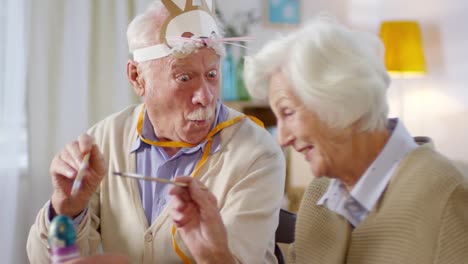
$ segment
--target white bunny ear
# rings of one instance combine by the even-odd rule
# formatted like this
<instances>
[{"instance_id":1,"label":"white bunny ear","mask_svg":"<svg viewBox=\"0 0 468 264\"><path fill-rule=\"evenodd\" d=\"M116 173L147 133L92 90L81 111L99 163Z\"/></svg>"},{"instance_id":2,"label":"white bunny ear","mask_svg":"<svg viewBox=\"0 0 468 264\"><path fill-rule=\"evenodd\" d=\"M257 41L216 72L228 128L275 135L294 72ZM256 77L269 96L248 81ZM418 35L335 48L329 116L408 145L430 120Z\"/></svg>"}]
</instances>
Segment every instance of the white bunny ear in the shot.
<instances>
[{"instance_id":1,"label":"white bunny ear","mask_svg":"<svg viewBox=\"0 0 468 264\"><path fill-rule=\"evenodd\" d=\"M208 7L211 12L213 12L213 1L215 0L205 0Z\"/></svg>"},{"instance_id":2,"label":"white bunny ear","mask_svg":"<svg viewBox=\"0 0 468 264\"><path fill-rule=\"evenodd\" d=\"M185 8L187 0L172 0L172 2L176 4L181 10L185 10Z\"/></svg>"}]
</instances>

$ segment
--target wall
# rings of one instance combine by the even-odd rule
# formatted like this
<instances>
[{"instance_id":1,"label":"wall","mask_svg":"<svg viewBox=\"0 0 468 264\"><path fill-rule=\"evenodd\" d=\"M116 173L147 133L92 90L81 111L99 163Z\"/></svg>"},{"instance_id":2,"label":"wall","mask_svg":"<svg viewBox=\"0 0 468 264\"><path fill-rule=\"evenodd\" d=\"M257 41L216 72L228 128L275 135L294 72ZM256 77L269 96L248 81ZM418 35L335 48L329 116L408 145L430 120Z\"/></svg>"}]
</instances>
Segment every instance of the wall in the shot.
<instances>
[{"instance_id":1,"label":"wall","mask_svg":"<svg viewBox=\"0 0 468 264\"><path fill-rule=\"evenodd\" d=\"M419 79L394 79L388 93L391 108L390 115L402 118L412 135L425 135L431 137L434 141L436 148L466 170L468 162L468 141L466 137L468 130L468 59L468 27L462 26L468 23L466 12L468 8L468 2L461 0L414 0L410 1L400 0L387 1L383 0L328 0L314 1L302 0L302 20L312 17L318 13L325 11L333 14L342 22L354 28L377 32L381 21L397 19L409 19L419 21L421 28L428 71L427 75ZM291 185L305 186L311 179L309 166L303 159L301 155L293 152L291 156ZM266 41L289 30L268 27L261 23L251 28L251 34L257 38L250 46L249 53L256 52ZM262 1L254 1L240 0L236 1L218 1L219 7L226 17L232 17L236 12L253 8L261 15Z\"/></svg>"},{"instance_id":2,"label":"wall","mask_svg":"<svg viewBox=\"0 0 468 264\"><path fill-rule=\"evenodd\" d=\"M343 0L319 0L315 1L305 0L301 0L301 19L303 20L309 17L313 17L320 12L328 12L334 14L341 20L346 20L347 1ZM254 1L250 0L245 0L229 1L217 0L218 7L227 20L231 22L237 13L253 9L257 15L261 16L264 9L264 3L267 0L258 0ZM270 39L272 39L283 33L287 33L290 29L281 28L267 25L263 20L259 23L254 25L250 28L250 35L255 37L255 41L250 43L248 53L250 54L259 50L264 43Z\"/></svg>"},{"instance_id":3,"label":"wall","mask_svg":"<svg viewBox=\"0 0 468 264\"><path fill-rule=\"evenodd\" d=\"M468 52L466 48L468 43L468 28L465 26L468 22L466 15L468 8L468 2L460 0L451 0L447 1L437 0L418 0L408 1L398 0L388 1L373 1L372 9L364 13L357 5L351 5L350 14L350 22L355 26L378 30L376 26L383 20L410 19L419 21L421 27L428 72L423 78L411 80L394 80L389 93L391 100L392 113L402 116L410 131L415 135L427 135L433 139L438 150L452 159L458 162L468 163L467 149L468 143L466 136L468 129L467 117L468 113L468 92L466 85L468 78ZM372 20L363 21L359 18L367 14L378 14L371 16ZM403 105L398 105L399 101L403 102Z\"/></svg>"}]
</instances>

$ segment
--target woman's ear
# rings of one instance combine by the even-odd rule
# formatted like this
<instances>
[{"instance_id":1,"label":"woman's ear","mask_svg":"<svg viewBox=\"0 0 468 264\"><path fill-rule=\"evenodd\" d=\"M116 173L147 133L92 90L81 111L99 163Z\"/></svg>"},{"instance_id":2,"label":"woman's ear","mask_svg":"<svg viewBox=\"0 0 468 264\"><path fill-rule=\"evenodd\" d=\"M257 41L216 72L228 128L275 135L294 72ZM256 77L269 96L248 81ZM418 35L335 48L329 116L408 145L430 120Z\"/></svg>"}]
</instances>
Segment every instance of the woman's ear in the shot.
<instances>
[{"instance_id":1,"label":"woman's ear","mask_svg":"<svg viewBox=\"0 0 468 264\"><path fill-rule=\"evenodd\" d=\"M140 77L141 72L139 71L138 70L138 63L130 59L127 63L127 77L130 83L134 89L135 93L140 97L144 96L145 90L145 85L144 80L141 75Z\"/></svg>"}]
</instances>

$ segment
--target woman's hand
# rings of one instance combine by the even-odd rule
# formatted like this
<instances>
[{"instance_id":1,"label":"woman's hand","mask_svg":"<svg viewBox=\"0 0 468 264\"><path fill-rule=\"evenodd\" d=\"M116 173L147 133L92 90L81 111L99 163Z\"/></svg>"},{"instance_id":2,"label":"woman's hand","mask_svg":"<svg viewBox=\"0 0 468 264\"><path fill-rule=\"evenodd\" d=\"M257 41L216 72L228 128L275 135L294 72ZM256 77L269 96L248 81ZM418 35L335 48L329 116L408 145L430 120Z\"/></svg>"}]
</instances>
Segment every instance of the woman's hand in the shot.
<instances>
[{"instance_id":1,"label":"woman's hand","mask_svg":"<svg viewBox=\"0 0 468 264\"><path fill-rule=\"evenodd\" d=\"M187 183L189 187L174 186L169 193L172 197L171 206L171 216L176 227L180 235L193 256L197 263L234 263L234 259L228 247L227 232L218 209L215 196L199 181L190 177L177 177L175 181Z\"/></svg>"}]
</instances>

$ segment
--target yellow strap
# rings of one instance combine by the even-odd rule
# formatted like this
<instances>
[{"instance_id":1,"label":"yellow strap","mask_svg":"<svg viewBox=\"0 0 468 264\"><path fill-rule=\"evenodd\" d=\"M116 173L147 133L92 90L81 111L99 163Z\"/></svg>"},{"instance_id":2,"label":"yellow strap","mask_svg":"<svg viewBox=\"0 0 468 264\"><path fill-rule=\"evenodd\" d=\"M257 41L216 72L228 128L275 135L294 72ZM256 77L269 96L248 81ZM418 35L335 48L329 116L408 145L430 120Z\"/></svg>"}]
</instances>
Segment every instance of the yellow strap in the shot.
<instances>
[{"instance_id":1,"label":"yellow strap","mask_svg":"<svg viewBox=\"0 0 468 264\"><path fill-rule=\"evenodd\" d=\"M179 247L175 239L175 234L177 229L176 229L175 225L172 225L172 231L171 229L172 238L172 242L174 250L182 261L186 264L191 264L191 262L189 258L185 255Z\"/></svg>"},{"instance_id":2,"label":"yellow strap","mask_svg":"<svg viewBox=\"0 0 468 264\"><path fill-rule=\"evenodd\" d=\"M260 120L254 116L247 115L247 117L257 124L259 126L263 128L265 128L264 123Z\"/></svg>"},{"instance_id":3,"label":"yellow strap","mask_svg":"<svg viewBox=\"0 0 468 264\"><path fill-rule=\"evenodd\" d=\"M146 143L151 145L165 147L193 147L197 145L184 142L172 141L168 142L152 141L147 139L143 137L141 133L144 117L144 111L145 107L144 104L140 113L137 124L137 132L141 140ZM201 142L202 142L212 137L217 133L223 129L227 127L236 123L242 119L247 115L240 115L235 118L228 120L217 125L214 129L210 131L207 135ZM257 118L253 116L247 116L250 119L258 125L264 128L264 123Z\"/></svg>"},{"instance_id":4,"label":"yellow strap","mask_svg":"<svg viewBox=\"0 0 468 264\"><path fill-rule=\"evenodd\" d=\"M214 135L223 129L236 123L246 117L245 115L241 115L229 120L228 120L219 124L212 130L208 134L201 142L208 140L204 151L200 160L197 164L194 170L191 174L191 177L196 177L200 169L206 162L210 153ZM145 105L144 104L140 113L137 124L137 132L141 140L146 143L151 145L165 147L193 147L196 145L184 142L175 142L177 141L166 142L152 141L144 138L141 133L143 122ZM177 230L174 224L171 229L172 238L172 242L174 250L181 260L186 264L191 264L191 261L189 259L182 251L179 247L175 239L175 234ZM260 126L264 127L263 123L260 120L253 116L246 116Z\"/></svg>"},{"instance_id":5,"label":"yellow strap","mask_svg":"<svg viewBox=\"0 0 468 264\"><path fill-rule=\"evenodd\" d=\"M196 145L190 143L173 141L169 142L152 141L147 139L143 137L141 133L143 122L145 105L143 105L141 112L140 112L137 124L137 132L141 140L146 143L151 145L165 147L193 147Z\"/></svg>"},{"instance_id":6,"label":"yellow strap","mask_svg":"<svg viewBox=\"0 0 468 264\"><path fill-rule=\"evenodd\" d=\"M208 158L212 144L213 140L213 138L210 138L207 143L205 147L205 151L203 153L202 157L191 174L191 177L196 177L196 174L197 176L199 170L204 164Z\"/></svg>"}]
</instances>

